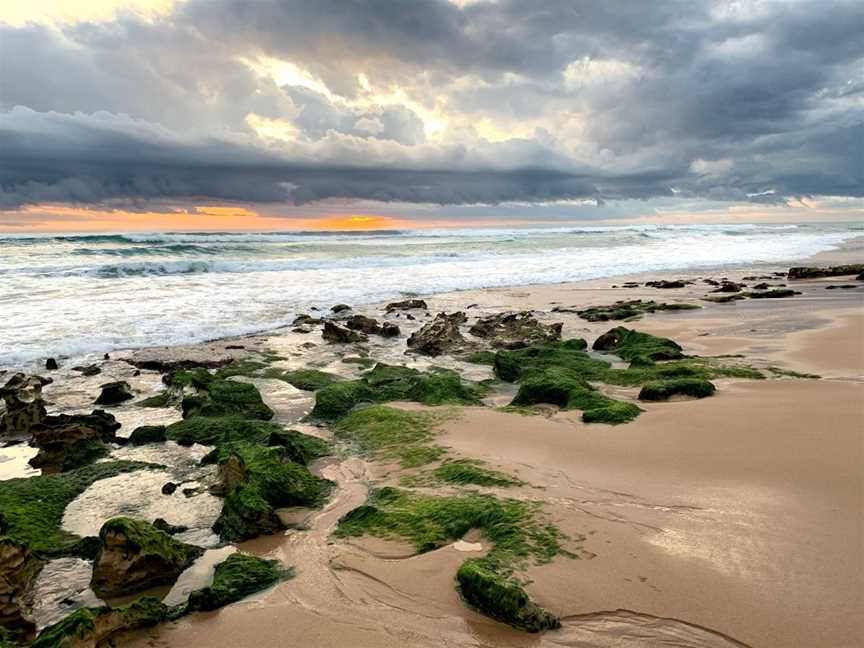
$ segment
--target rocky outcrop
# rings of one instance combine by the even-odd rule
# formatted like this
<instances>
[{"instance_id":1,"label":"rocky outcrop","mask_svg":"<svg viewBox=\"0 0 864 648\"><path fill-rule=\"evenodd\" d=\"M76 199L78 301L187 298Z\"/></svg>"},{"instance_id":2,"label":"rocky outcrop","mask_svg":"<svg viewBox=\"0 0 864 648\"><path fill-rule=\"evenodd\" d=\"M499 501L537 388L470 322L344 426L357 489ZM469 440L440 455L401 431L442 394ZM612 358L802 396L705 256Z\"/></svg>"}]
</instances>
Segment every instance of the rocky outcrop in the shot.
<instances>
[{"instance_id":1,"label":"rocky outcrop","mask_svg":"<svg viewBox=\"0 0 864 648\"><path fill-rule=\"evenodd\" d=\"M170 584L198 557L203 553L203 549L177 541L168 534L143 521L125 517L118 517L107 521L99 532L100 548L95 561L91 585L94 591L101 596L113 596L131 594L159 585Z\"/></svg>"},{"instance_id":2,"label":"rocky outcrop","mask_svg":"<svg viewBox=\"0 0 864 648\"><path fill-rule=\"evenodd\" d=\"M52 473L75 469L107 454L107 443L117 442L116 432L121 426L112 415L101 410L93 410L91 414L46 416L41 423L34 425L31 430L32 434L31 445L39 448L39 453L28 462L46 473Z\"/></svg>"},{"instance_id":3,"label":"rocky outcrop","mask_svg":"<svg viewBox=\"0 0 864 648\"><path fill-rule=\"evenodd\" d=\"M610 330L596 339L592 348L597 351L611 352L634 365L650 365L657 361L679 359L684 357L681 346L670 339L656 336L619 326Z\"/></svg>"},{"instance_id":4,"label":"rocky outcrop","mask_svg":"<svg viewBox=\"0 0 864 648\"><path fill-rule=\"evenodd\" d=\"M365 334L340 326L332 322L328 321L324 323L324 328L322 334L322 338L328 342L344 344L348 343L363 342L368 339Z\"/></svg>"},{"instance_id":5,"label":"rocky outcrop","mask_svg":"<svg viewBox=\"0 0 864 648\"><path fill-rule=\"evenodd\" d=\"M277 562L239 553L234 553L216 567L213 582L210 586L192 592L189 597L188 606L189 611L203 611L214 610L239 600L266 588L278 581L284 575Z\"/></svg>"},{"instance_id":6,"label":"rocky outcrop","mask_svg":"<svg viewBox=\"0 0 864 648\"><path fill-rule=\"evenodd\" d=\"M152 443L166 442L166 427L161 425L154 426L140 426L133 431L129 437L129 442L133 445L137 446Z\"/></svg>"},{"instance_id":7,"label":"rocky outcrop","mask_svg":"<svg viewBox=\"0 0 864 648\"><path fill-rule=\"evenodd\" d=\"M93 363L89 365L76 366L71 369L74 371L80 372L83 376L88 377L100 374L101 372L101 368Z\"/></svg>"},{"instance_id":8,"label":"rocky outcrop","mask_svg":"<svg viewBox=\"0 0 864 648\"><path fill-rule=\"evenodd\" d=\"M33 621L25 611L32 584L43 564L35 557L27 547L6 537L0 537L0 628L4 628L22 639L31 639L35 632L36 627Z\"/></svg>"},{"instance_id":9,"label":"rocky outcrop","mask_svg":"<svg viewBox=\"0 0 864 648\"><path fill-rule=\"evenodd\" d=\"M662 289L673 289L684 288L687 284L691 283L690 281L678 279L680 280L661 280L649 281L644 284L647 286Z\"/></svg>"},{"instance_id":10,"label":"rocky outcrop","mask_svg":"<svg viewBox=\"0 0 864 648\"><path fill-rule=\"evenodd\" d=\"M388 303L385 308L386 311L422 309L427 310L428 308L427 303L421 299L409 299L400 301Z\"/></svg>"},{"instance_id":11,"label":"rocky outcrop","mask_svg":"<svg viewBox=\"0 0 864 648\"><path fill-rule=\"evenodd\" d=\"M367 334L372 334L379 335L383 337L395 337L400 334L400 330L398 326L392 323L385 322L380 324L376 319L360 315L355 315L344 322L349 329Z\"/></svg>"},{"instance_id":12,"label":"rocky outcrop","mask_svg":"<svg viewBox=\"0 0 864 648\"><path fill-rule=\"evenodd\" d=\"M100 385L101 392L95 401L95 404L108 406L122 403L133 398L130 385L124 381L115 381Z\"/></svg>"},{"instance_id":13,"label":"rocky outcrop","mask_svg":"<svg viewBox=\"0 0 864 648\"><path fill-rule=\"evenodd\" d=\"M47 416L44 399L42 397L42 387L52 381L38 376L27 376L22 373L15 373L0 390L0 394L5 404L5 409L0 416L0 435L23 437L30 435L33 426L43 422Z\"/></svg>"},{"instance_id":14,"label":"rocky outcrop","mask_svg":"<svg viewBox=\"0 0 864 648\"><path fill-rule=\"evenodd\" d=\"M793 267L788 270L788 279L793 280L852 275L856 275L864 273L864 264L850 264L848 265L833 266L824 268L812 267Z\"/></svg>"},{"instance_id":15,"label":"rocky outcrop","mask_svg":"<svg viewBox=\"0 0 864 648\"><path fill-rule=\"evenodd\" d=\"M441 312L435 318L410 336L407 343L408 348L414 352L429 356L438 356L443 354L465 349L469 344L460 331L460 325L467 321L467 317L464 312L457 312L449 314Z\"/></svg>"},{"instance_id":16,"label":"rocky outcrop","mask_svg":"<svg viewBox=\"0 0 864 648\"><path fill-rule=\"evenodd\" d=\"M99 646L114 646L112 636L118 633L152 626L166 620L169 612L168 607L153 597L142 597L127 606L119 607L104 606L95 608L80 608L60 621L42 630L31 648L95 648Z\"/></svg>"},{"instance_id":17,"label":"rocky outcrop","mask_svg":"<svg viewBox=\"0 0 864 648\"><path fill-rule=\"evenodd\" d=\"M469 330L472 335L488 340L493 347L513 349L535 344L554 342L561 339L562 323L544 324L538 321L530 311L495 314L477 320Z\"/></svg>"},{"instance_id":18,"label":"rocky outcrop","mask_svg":"<svg viewBox=\"0 0 864 648\"><path fill-rule=\"evenodd\" d=\"M715 293L734 293L739 292L745 288L746 286L742 284L730 281L722 281L718 287L710 292Z\"/></svg>"}]
</instances>

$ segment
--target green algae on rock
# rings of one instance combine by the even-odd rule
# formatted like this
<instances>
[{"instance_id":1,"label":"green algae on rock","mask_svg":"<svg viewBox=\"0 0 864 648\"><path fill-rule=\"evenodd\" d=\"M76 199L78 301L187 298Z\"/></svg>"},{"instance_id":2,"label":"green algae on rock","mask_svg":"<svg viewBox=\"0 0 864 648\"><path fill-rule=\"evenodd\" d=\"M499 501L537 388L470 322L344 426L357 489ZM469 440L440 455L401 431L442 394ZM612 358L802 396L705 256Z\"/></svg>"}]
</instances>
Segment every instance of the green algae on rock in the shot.
<instances>
[{"instance_id":1,"label":"green algae on rock","mask_svg":"<svg viewBox=\"0 0 864 648\"><path fill-rule=\"evenodd\" d=\"M561 624L558 618L532 601L522 586L511 576L503 576L494 569L494 564L483 558L473 558L465 561L459 568L456 575L459 591L466 603L486 615L515 627L532 633L559 628Z\"/></svg>"},{"instance_id":2,"label":"green algae on rock","mask_svg":"<svg viewBox=\"0 0 864 648\"><path fill-rule=\"evenodd\" d=\"M85 548L82 544L82 539L61 529L63 514L68 504L82 493L94 482L128 472L154 467L148 463L119 461L93 464L69 472L8 480L0 482L0 509L4 522L3 534L27 546L39 555L50 556L80 554Z\"/></svg>"},{"instance_id":3,"label":"green algae on rock","mask_svg":"<svg viewBox=\"0 0 864 648\"><path fill-rule=\"evenodd\" d=\"M278 561L264 559L241 553L234 553L216 567L212 585L191 592L187 606L187 611L209 611L223 607L269 587L281 579L289 577L294 573L290 570L280 569Z\"/></svg>"},{"instance_id":4,"label":"green algae on rock","mask_svg":"<svg viewBox=\"0 0 864 648\"><path fill-rule=\"evenodd\" d=\"M273 432L267 439L267 446L277 446L283 448L286 457L295 462L306 466L313 460L332 454L332 449L329 443L319 438L290 429Z\"/></svg>"},{"instance_id":5,"label":"green algae on rock","mask_svg":"<svg viewBox=\"0 0 864 648\"><path fill-rule=\"evenodd\" d=\"M147 425L138 427L129 435L129 443L136 446L141 445L164 442L167 440L166 433L166 426L160 425Z\"/></svg>"},{"instance_id":6,"label":"green algae on rock","mask_svg":"<svg viewBox=\"0 0 864 648\"><path fill-rule=\"evenodd\" d=\"M222 417L194 417L173 423L166 428L166 439L175 441L181 445L191 445L195 443L203 445L216 445L238 441L246 441L264 444L271 434L282 431L282 427L274 423L244 418L240 416L224 416Z\"/></svg>"},{"instance_id":7,"label":"green algae on rock","mask_svg":"<svg viewBox=\"0 0 864 648\"><path fill-rule=\"evenodd\" d=\"M639 400L648 401L665 401L673 396L680 395L696 398L705 398L713 395L716 390L715 386L709 381L697 378L676 378L666 380L652 381L645 384L638 395Z\"/></svg>"},{"instance_id":8,"label":"green algae on rock","mask_svg":"<svg viewBox=\"0 0 864 648\"><path fill-rule=\"evenodd\" d=\"M373 492L367 503L346 514L339 522L334 535L343 538L369 535L385 538L400 538L408 541L420 552L431 551L461 538L470 530L479 530L482 538L492 545L485 558L466 561L457 574L457 582L466 601L487 615L528 631L557 627L557 619L532 603L513 574L532 561L539 564L548 562L558 555L573 556L562 545L568 539L554 526L544 520L539 504L512 499L499 499L492 496L473 493L455 496L434 496L388 487Z\"/></svg>"},{"instance_id":9,"label":"green algae on rock","mask_svg":"<svg viewBox=\"0 0 864 648\"><path fill-rule=\"evenodd\" d=\"M167 533L155 528L147 522L127 517L116 517L104 522L99 534L100 548L95 561L91 583L94 592L101 596L115 596L136 593L154 586L173 583L182 571L204 552L202 548L180 542Z\"/></svg>"},{"instance_id":10,"label":"green algae on rock","mask_svg":"<svg viewBox=\"0 0 864 648\"><path fill-rule=\"evenodd\" d=\"M679 311L701 309L699 305L684 303L660 303L653 301L644 301L640 299L634 300L622 300L610 305L598 306L576 311L580 318L592 322L615 320L626 320L639 317L645 313L653 313L659 311Z\"/></svg>"},{"instance_id":11,"label":"green algae on rock","mask_svg":"<svg viewBox=\"0 0 864 648\"><path fill-rule=\"evenodd\" d=\"M440 483L458 485L471 485L487 487L508 487L524 485L524 482L503 472L483 467L484 462L472 459L451 459L445 461L439 466L426 473L403 478L401 483L405 485L418 486Z\"/></svg>"},{"instance_id":12,"label":"green algae on rock","mask_svg":"<svg viewBox=\"0 0 864 648\"><path fill-rule=\"evenodd\" d=\"M346 438L356 442L361 452L386 461L397 461L404 467L417 466L437 460L444 453L444 449L430 444L435 435L433 426L442 416L426 412L413 412L380 405L374 405L350 413L335 424L333 430L337 437Z\"/></svg>"},{"instance_id":13,"label":"green algae on rock","mask_svg":"<svg viewBox=\"0 0 864 648\"><path fill-rule=\"evenodd\" d=\"M220 484L216 491L225 496L222 513L212 528L226 540L235 541L275 532L284 528L276 513L275 508L291 506L319 506L329 494L332 488L332 482L316 477L304 466L289 459L287 449L279 446L271 447L241 442L223 445L219 449L219 476Z\"/></svg>"},{"instance_id":14,"label":"green algae on rock","mask_svg":"<svg viewBox=\"0 0 864 648\"><path fill-rule=\"evenodd\" d=\"M597 338L592 346L594 350L614 353L626 361L642 366L651 364L659 360L673 360L683 358L684 354L680 345L670 339L660 337L619 326L614 328Z\"/></svg>"},{"instance_id":15,"label":"green algae on rock","mask_svg":"<svg viewBox=\"0 0 864 648\"><path fill-rule=\"evenodd\" d=\"M70 614L60 621L43 629L30 648L90 648L103 645L110 641L112 636L120 632L153 626L165 620L168 615L168 608L155 597L141 597L128 605L114 608L109 606L82 608Z\"/></svg>"},{"instance_id":16,"label":"green algae on rock","mask_svg":"<svg viewBox=\"0 0 864 648\"><path fill-rule=\"evenodd\" d=\"M290 384L298 389L306 391L316 391L340 380L339 377L329 373L314 369L301 369L290 371L282 371L272 368L262 374L263 377L281 380Z\"/></svg>"},{"instance_id":17,"label":"green algae on rock","mask_svg":"<svg viewBox=\"0 0 864 648\"><path fill-rule=\"evenodd\" d=\"M409 367L377 363L373 369L363 374L359 379L334 383L316 392L316 403L311 416L325 420L333 420L345 415L362 402L377 403L397 401L413 401L428 405L456 404L469 405L481 404L481 398L489 391L484 386L463 381L457 373L449 370L439 370L432 372L422 372Z\"/></svg>"}]
</instances>

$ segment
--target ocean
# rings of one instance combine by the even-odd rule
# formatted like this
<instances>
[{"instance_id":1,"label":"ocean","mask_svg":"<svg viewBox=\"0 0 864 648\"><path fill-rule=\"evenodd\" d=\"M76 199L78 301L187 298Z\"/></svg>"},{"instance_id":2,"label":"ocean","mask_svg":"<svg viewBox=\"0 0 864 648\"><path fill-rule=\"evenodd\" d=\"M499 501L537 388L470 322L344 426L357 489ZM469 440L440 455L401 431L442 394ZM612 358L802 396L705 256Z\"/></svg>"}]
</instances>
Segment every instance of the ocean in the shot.
<instances>
[{"instance_id":1,"label":"ocean","mask_svg":"<svg viewBox=\"0 0 864 648\"><path fill-rule=\"evenodd\" d=\"M19 365L52 356L82 356L126 348L183 344L271 329L288 324L298 313L339 303L360 304L413 295L487 287L579 281L646 271L668 271L794 261L835 247L864 232L861 224L737 225L663 225L514 229L465 229L359 232L202 233L153 233L42 235L0 234L0 366Z\"/></svg>"}]
</instances>

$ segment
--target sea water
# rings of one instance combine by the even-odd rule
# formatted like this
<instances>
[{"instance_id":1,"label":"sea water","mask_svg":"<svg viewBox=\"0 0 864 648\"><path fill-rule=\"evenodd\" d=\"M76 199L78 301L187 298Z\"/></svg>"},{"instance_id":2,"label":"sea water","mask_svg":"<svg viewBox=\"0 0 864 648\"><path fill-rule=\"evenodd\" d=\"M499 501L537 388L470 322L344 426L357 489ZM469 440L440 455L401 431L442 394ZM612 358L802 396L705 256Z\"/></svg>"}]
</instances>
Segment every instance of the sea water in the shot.
<instances>
[{"instance_id":1,"label":"sea water","mask_svg":"<svg viewBox=\"0 0 864 648\"><path fill-rule=\"evenodd\" d=\"M49 356L80 356L123 348L181 344L272 329L290 323L295 315L314 306L326 308L338 302L361 304L412 295L499 286L567 282L637 273L725 267L744 264L789 262L832 249L863 232L861 224L737 225L663 225L514 229L461 229L362 232L194 233L152 233L40 235L0 234L0 366L19 365Z\"/></svg>"}]
</instances>

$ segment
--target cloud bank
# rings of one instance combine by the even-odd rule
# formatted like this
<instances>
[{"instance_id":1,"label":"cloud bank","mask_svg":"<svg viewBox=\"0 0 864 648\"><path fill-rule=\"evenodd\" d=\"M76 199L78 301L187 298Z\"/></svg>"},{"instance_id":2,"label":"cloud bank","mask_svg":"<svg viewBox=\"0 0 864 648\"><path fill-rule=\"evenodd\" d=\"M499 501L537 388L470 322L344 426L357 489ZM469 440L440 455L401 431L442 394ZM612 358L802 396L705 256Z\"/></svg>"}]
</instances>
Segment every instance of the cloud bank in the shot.
<instances>
[{"instance_id":1,"label":"cloud bank","mask_svg":"<svg viewBox=\"0 0 864 648\"><path fill-rule=\"evenodd\" d=\"M0 210L48 202L145 208L149 203L229 202L300 205L330 200L462 205L671 198L772 203L805 196L863 196L864 188L864 5L858 1L601 3L569 0L450 3L442 0L383 1L190 0L149 21L130 13L109 22L11 26L0 23Z\"/></svg>"}]
</instances>

